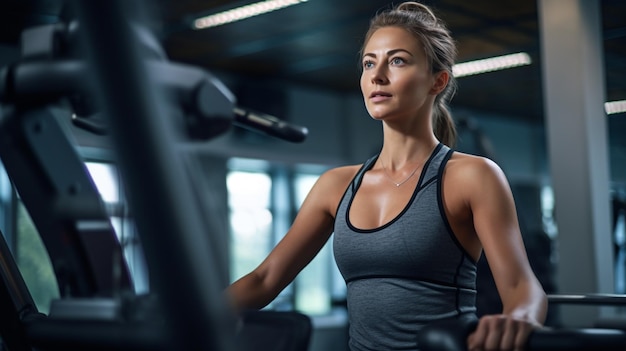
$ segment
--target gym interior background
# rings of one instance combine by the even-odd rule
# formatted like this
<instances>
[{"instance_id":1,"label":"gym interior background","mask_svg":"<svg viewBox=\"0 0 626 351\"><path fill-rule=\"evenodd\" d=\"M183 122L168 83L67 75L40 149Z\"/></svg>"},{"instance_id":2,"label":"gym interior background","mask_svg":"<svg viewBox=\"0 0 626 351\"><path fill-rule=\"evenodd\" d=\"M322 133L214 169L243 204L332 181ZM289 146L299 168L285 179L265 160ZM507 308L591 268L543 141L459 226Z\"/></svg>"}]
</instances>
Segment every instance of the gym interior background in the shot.
<instances>
[{"instance_id":1,"label":"gym interior background","mask_svg":"<svg viewBox=\"0 0 626 351\"><path fill-rule=\"evenodd\" d=\"M516 198L525 241L533 267L548 292L626 294L626 112L612 113L604 103L626 100L626 2L616 0L487 1L427 0L448 24L459 45L459 63L522 52L532 59L528 65L458 78L459 88L451 106L460 132L458 150L492 157L506 172ZM370 16L390 2L352 0L339 2L312 0L245 20L205 29L193 29L193 19L253 2L249 1L159 1L149 9L168 59L202 67L217 76L234 93L239 104L309 128L306 142L295 144L238 128L205 143L180 141L180 147L199 159L198 178L213 209L208 215L221 224L230 239L230 279L236 279L259 263L286 231L309 188L320 174L330 167L361 162L378 150L381 134L379 125L367 116L358 87L357 53ZM312 316L315 328L311 350L341 350L345 342L345 286L334 265L330 243L268 309L300 311ZM139 294L150 290L150 279L132 217L125 203L124 182L118 171L107 136L98 136L72 126L69 110L57 109L53 113L64 122L108 206ZM45 250L10 180L0 171L0 227L15 255L41 312L59 293ZM19 34L24 27L67 19L73 16L61 1L29 1L19 3L0 1L0 66L20 58ZM626 311L619 308L573 307L551 308L548 323L556 325L587 325L601 319L626 319ZM484 312L497 310L499 304L484 263L481 268L479 305Z\"/></svg>"}]
</instances>

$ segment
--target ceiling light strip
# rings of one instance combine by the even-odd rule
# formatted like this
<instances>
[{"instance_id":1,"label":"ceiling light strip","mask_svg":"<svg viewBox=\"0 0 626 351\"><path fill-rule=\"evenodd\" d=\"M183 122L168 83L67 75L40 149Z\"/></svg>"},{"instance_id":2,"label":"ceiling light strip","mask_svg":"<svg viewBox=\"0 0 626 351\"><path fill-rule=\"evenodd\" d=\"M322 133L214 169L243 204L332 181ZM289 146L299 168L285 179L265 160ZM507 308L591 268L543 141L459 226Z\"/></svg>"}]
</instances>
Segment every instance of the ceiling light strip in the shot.
<instances>
[{"instance_id":1,"label":"ceiling light strip","mask_svg":"<svg viewBox=\"0 0 626 351\"><path fill-rule=\"evenodd\" d=\"M614 114L626 112L626 100L618 100L620 101L615 101L607 102L604 104L605 110L607 114Z\"/></svg>"},{"instance_id":2,"label":"ceiling light strip","mask_svg":"<svg viewBox=\"0 0 626 351\"><path fill-rule=\"evenodd\" d=\"M252 17L270 12L301 3L308 1L306 0L266 0L215 14L196 19L193 23L193 29L203 29L218 26Z\"/></svg>"},{"instance_id":3,"label":"ceiling light strip","mask_svg":"<svg viewBox=\"0 0 626 351\"><path fill-rule=\"evenodd\" d=\"M453 66L453 73L454 77L461 77L511 68L531 64L532 62L530 56L526 53L515 53L517 54L512 54L484 59L460 63Z\"/></svg>"}]
</instances>

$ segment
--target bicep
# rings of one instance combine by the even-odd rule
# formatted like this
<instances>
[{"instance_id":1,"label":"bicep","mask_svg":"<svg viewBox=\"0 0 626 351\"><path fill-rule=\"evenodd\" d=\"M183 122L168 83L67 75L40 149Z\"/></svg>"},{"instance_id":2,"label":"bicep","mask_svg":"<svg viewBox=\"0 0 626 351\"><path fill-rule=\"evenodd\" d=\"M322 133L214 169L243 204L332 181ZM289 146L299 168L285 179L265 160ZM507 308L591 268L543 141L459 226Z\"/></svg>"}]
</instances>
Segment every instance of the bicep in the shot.
<instances>
[{"instance_id":1,"label":"bicep","mask_svg":"<svg viewBox=\"0 0 626 351\"><path fill-rule=\"evenodd\" d=\"M509 185L504 174L498 166L489 161L481 167L477 184L472 193L471 204L475 229L482 246L497 285L503 299L513 290L522 285L525 280L531 279L532 274L521 235L513 196Z\"/></svg>"}]
</instances>

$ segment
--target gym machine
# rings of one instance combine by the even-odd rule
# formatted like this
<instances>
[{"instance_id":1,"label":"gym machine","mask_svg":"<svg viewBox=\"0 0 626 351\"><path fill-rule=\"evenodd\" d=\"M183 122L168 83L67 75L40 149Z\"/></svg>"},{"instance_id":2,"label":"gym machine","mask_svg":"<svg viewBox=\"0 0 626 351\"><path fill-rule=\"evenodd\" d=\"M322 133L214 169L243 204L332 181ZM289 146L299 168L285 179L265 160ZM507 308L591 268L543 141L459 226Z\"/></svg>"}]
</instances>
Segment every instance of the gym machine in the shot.
<instances>
[{"instance_id":1,"label":"gym machine","mask_svg":"<svg viewBox=\"0 0 626 351\"><path fill-rule=\"evenodd\" d=\"M611 351L626 351L626 327L591 327L587 328L547 327L534 330L529 337L525 349L529 351L592 351L596 350ZM475 328L477 324L476 319L452 319L434 323L423 328L418 334L418 340L425 350L450 351L467 351L466 342L467 337ZM585 305L592 306L626 306L626 296L614 294L549 294L548 299L550 305L559 304Z\"/></svg>"},{"instance_id":2,"label":"gym machine","mask_svg":"<svg viewBox=\"0 0 626 351\"><path fill-rule=\"evenodd\" d=\"M252 114L236 106L236 98L212 74L192 66L168 62L158 43L140 20L140 3L122 0L105 1L75 1L78 22L40 26L23 32L22 60L0 70L0 158L34 222L50 255L62 297L51 305L49 316L39 313L4 240L0 240L0 307L4 313L0 321L0 336L9 351L56 350L238 350L246 347L235 342L237 335L254 337L254 333L241 332L221 292L227 277L223 237L214 231L200 201L194 194L185 162L172 146L181 138L207 140L226 132L232 124L239 124L295 142L303 141L307 130L272 118ZM60 101L68 102L75 112L74 124L95 133L110 132L117 163L127 186L128 202L135 219L153 281L150 294L143 296L133 294L130 275L104 205L80 157L48 107ZM600 333L583 330L568 331L579 337L591 339L589 345L605 346L606 336L624 342L624 331L602 329ZM530 350L542 350L540 334L560 336L559 331L543 330L532 336ZM95 122L91 116L102 113L104 125ZM311 327L304 321L305 338ZM451 332L459 329L451 325L446 330Z\"/></svg>"},{"instance_id":3,"label":"gym machine","mask_svg":"<svg viewBox=\"0 0 626 351\"><path fill-rule=\"evenodd\" d=\"M222 293L227 277L224 237L215 232L189 182L188 166L172 147L178 139L207 140L222 134L233 124L253 129L293 142L304 141L307 129L240 108L231 92L209 73L195 67L168 62L152 34L138 22L137 3L124 1L96 2L76 1L78 21L28 28L22 34L22 58L0 71L0 99L3 115L0 121L0 156L9 176L34 222L51 259L61 298L52 302L48 316L39 313L5 242L0 245L2 284L0 295L3 313L0 330L5 347L9 350L160 350L183 349L230 350L238 348L234 337L236 332L243 336L254 334L246 323L263 317L253 314L245 316L243 330L236 328L237 319L231 313ZM74 125L97 134L110 133L121 174L129 186L126 194L140 234L149 268L155 272L150 294L144 296L134 295L128 268L102 200L81 158L50 108L60 103L72 106ZM307 332L308 321L299 320Z\"/></svg>"}]
</instances>

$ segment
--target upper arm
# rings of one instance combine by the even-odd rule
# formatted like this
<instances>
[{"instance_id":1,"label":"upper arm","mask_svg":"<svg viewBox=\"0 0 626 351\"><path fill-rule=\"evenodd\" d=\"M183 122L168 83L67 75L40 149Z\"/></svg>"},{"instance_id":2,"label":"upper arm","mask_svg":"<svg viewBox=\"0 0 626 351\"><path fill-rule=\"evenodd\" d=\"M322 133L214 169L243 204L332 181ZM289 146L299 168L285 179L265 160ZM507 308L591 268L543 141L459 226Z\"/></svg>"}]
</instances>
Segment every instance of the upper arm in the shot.
<instances>
[{"instance_id":1,"label":"upper arm","mask_svg":"<svg viewBox=\"0 0 626 351\"><path fill-rule=\"evenodd\" d=\"M534 275L530 267L521 234L514 199L509 184L502 170L493 162L487 159L477 159L470 172L472 181L475 186L469 187L469 201L476 233L480 241L504 304L506 309L507 299L515 299L515 294L517 288L531 286L536 283Z\"/></svg>"}]
</instances>

